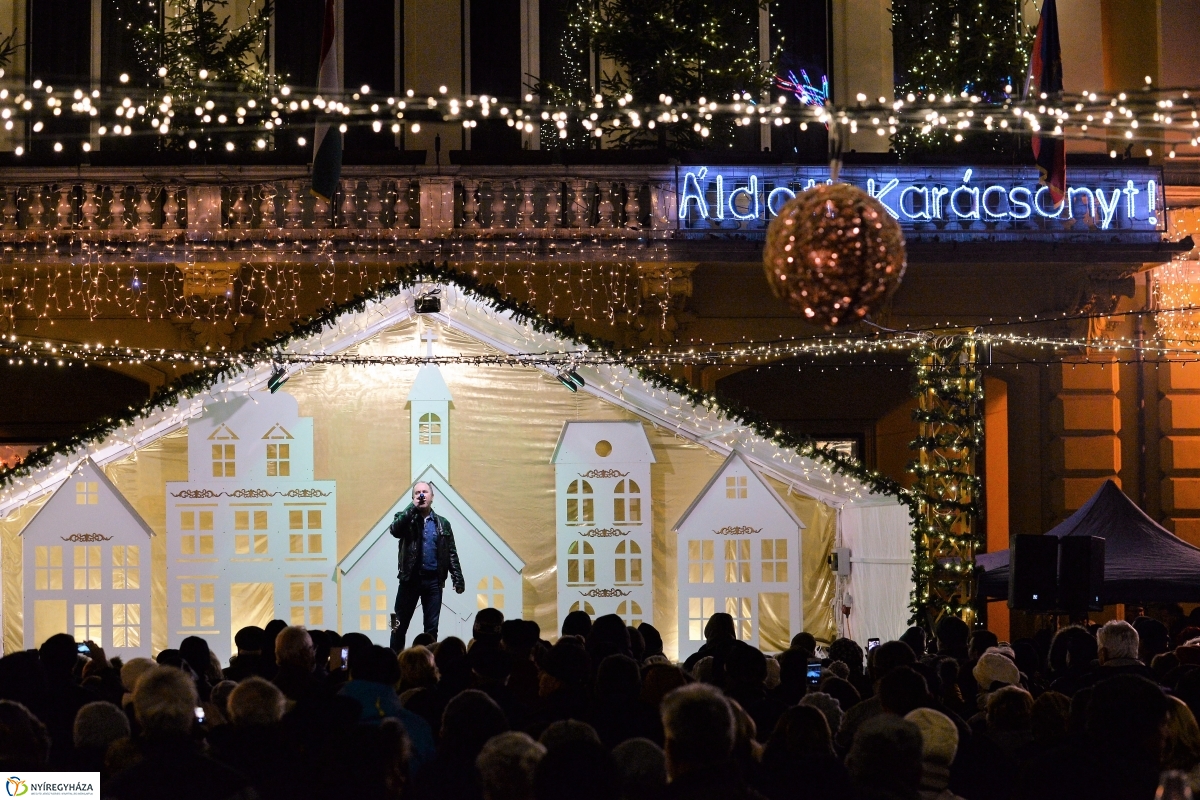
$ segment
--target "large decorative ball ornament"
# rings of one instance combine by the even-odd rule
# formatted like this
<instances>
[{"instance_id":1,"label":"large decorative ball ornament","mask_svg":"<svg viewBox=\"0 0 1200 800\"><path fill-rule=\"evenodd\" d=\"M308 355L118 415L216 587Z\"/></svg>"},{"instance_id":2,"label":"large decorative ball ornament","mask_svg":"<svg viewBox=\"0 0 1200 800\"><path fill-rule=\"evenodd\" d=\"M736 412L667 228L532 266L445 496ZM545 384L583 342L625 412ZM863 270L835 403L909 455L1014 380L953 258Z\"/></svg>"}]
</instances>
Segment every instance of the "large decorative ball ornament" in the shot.
<instances>
[{"instance_id":1,"label":"large decorative ball ornament","mask_svg":"<svg viewBox=\"0 0 1200 800\"><path fill-rule=\"evenodd\" d=\"M898 287L907 264L902 230L881 204L864 191L847 183L815 186L788 201L768 227L764 252L764 267L773 292L810 320L830 328L853 324L870 315Z\"/></svg>"}]
</instances>

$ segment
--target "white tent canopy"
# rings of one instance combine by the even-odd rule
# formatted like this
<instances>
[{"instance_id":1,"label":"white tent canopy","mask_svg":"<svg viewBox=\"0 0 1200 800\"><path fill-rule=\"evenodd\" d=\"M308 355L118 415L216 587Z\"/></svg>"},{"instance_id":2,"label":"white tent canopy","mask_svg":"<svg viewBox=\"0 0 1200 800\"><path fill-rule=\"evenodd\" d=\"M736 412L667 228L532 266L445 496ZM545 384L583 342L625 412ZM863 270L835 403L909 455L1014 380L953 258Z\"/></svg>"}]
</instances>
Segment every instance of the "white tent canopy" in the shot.
<instances>
[{"instance_id":1,"label":"white tent canopy","mask_svg":"<svg viewBox=\"0 0 1200 800\"><path fill-rule=\"evenodd\" d=\"M904 631L908 617L908 601L913 588L911 523L907 507L895 496L877 494L851 476L837 473L820 460L803 456L756 433L751 427L724 417L718 410L696 405L677 392L654 385L624 365L582 365L576 368L586 381L583 391L627 410L659 426L726 456L736 450L758 470L795 491L838 509L837 546L851 550L851 575L839 578L834 600L839 632L864 642L869 637L894 638ZM426 316L506 354L541 352L588 352L586 344L541 331L451 283L425 283L381 300L368 302L363 310L345 313L318 334L291 342L282 350L287 353L314 355L342 353L415 316L415 296L440 288L442 311ZM201 414L205 404L222 396L264 389L272 369L268 363L246 369L170 407L150 413L110 434L102 441L57 457L53 463L0 489L0 517L55 490L85 458L101 466L126 457L147 444L186 425ZM303 369L302 365L291 365L292 374ZM537 367L551 374L551 367Z\"/></svg>"}]
</instances>

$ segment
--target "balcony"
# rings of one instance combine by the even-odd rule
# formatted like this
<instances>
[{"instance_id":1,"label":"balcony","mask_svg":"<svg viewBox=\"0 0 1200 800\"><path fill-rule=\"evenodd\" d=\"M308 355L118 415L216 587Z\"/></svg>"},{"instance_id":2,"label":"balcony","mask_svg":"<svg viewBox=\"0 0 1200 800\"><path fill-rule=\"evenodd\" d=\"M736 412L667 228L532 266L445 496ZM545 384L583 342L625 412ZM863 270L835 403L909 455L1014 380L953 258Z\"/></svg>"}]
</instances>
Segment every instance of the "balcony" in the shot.
<instances>
[{"instance_id":1,"label":"balcony","mask_svg":"<svg viewBox=\"0 0 1200 800\"><path fill-rule=\"evenodd\" d=\"M516 254L574 260L612 258L614 245L627 257L665 258L664 242L677 236L674 169L670 167L545 166L433 167L429 166L345 167L339 191L331 204L310 194L311 181L303 167L177 167L0 169L0 240L10 253L35 248L49 258L70 258L88 244L100 260L172 261L181 249L206 251L205 259L269 261L283 257L292 262L363 250L382 256L480 261L509 260Z\"/></svg>"}]
</instances>

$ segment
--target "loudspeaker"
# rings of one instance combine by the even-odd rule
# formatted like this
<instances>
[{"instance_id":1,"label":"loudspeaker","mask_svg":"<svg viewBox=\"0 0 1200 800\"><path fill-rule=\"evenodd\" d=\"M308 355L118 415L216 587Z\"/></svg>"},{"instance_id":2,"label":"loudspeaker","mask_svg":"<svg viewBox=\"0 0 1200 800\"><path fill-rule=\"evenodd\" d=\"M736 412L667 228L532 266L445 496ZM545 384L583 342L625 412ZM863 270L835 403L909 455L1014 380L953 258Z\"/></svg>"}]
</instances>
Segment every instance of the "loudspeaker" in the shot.
<instances>
[{"instance_id":1,"label":"loudspeaker","mask_svg":"<svg viewBox=\"0 0 1200 800\"><path fill-rule=\"evenodd\" d=\"M1059 595L1058 606L1060 610L1074 612L1102 609L1101 594L1104 578L1105 540L1099 537L1066 536L1061 538L1059 561Z\"/></svg>"},{"instance_id":2,"label":"loudspeaker","mask_svg":"<svg viewBox=\"0 0 1200 800\"><path fill-rule=\"evenodd\" d=\"M1023 534L1010 537L1009 608L1042 611L1053 610L1057 605L1059 537Z\"/></svg>"}]
</instances>

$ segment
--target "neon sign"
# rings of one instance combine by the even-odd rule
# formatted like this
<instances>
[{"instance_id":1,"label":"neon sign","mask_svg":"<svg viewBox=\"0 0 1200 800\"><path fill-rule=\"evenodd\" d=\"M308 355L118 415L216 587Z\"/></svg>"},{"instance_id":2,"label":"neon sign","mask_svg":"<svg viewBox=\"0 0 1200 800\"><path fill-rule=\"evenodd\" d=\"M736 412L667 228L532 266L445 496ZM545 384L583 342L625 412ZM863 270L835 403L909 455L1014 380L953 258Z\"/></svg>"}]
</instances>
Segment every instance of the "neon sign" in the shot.
<instances>
[{"instance_id":1,"label":"neon sign","mask_svg":"<svg viewBox=\"0 0 1200 800\"><path fill-rule=\"evenodd\" d=\"M1046 187L1037 185L1037 171L1031 168L911 167L846 167L840 178L869 192L906 231L989 235L995 232L1159 232L1165 229L1161 172L1151 167L1070 169L1067 196L1060 204L1053 203ZM821 182L829 183L825 167L679 167L677 173L678 221L681 231L764 230L786 201Z\"/></svg>"}]
</instances>

